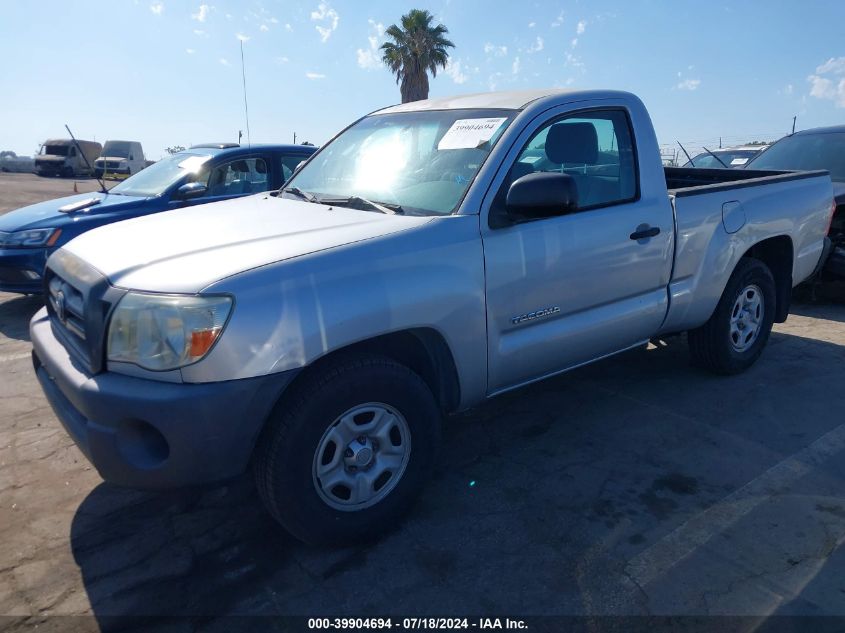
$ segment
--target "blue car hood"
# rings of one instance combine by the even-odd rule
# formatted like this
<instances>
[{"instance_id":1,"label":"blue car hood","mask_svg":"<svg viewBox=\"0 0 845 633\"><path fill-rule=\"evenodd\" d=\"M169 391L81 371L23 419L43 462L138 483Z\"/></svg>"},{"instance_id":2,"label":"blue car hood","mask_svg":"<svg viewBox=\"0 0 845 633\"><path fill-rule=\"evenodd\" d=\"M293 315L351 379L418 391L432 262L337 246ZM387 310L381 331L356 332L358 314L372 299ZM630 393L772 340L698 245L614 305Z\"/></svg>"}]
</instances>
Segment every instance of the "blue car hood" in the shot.
<instances>
[{"instance_id":1,"label":"blue car hood","mask_svg":"<svg viewBox=\"0 0 845 633\"><path fill-rule=\"evenodd\" d=\"M76 222L84 222L84 218L96 216L106 212L116 212L133 209L145 205L150 198L146 198L113 194L106 194L96 192L75 195L46 201L20 208L0 215L0 231L10 232L29 229L61 227ZM90 211L84 212L77 211L68 213L58 211L61 207L92 198L100 199L99 203L90 207Z\"/></svg>"}]
</instances>

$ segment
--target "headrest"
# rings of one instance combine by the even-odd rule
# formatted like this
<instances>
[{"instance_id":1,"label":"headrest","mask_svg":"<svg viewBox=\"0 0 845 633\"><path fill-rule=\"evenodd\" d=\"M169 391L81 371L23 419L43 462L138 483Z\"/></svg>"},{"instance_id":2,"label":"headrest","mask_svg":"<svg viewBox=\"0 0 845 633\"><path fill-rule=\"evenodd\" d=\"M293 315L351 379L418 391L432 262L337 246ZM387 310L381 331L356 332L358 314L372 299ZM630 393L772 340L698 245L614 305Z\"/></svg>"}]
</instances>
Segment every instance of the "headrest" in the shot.
<instances>
[{"instance_id":1,"label":"headrest","mask_svg":"<svg viewBox=\"0 0 845 633\"><path fill-rule=\"evenodd\" d=\"M266 165L265 164L263 160L256 160L255 163L255 168L256 172L260 174L264 174L267 173Z\"/></svg>"},{"instance_id":2,"label":"headrest","mask_svg":"<svg viewBox=\"0 0 845 633\"><path fill-rule=\"evenodd\" d=\"M249 173L249 168L245 160L239 160L232 162L231 167L232 171L243 173Z\"/></svg>"},{"instance_id":3,"label":"headrest","mask_svg":"<svg viewBox=\"0 0 845 633\"><path fill-rule=\"evenodd\" d=\"M598 142L596 130L593 124L586 122L561 122L553 125L549 128L545 144L545 152L551 162L557 164L595 164L598 157Z\"/></svg>"}]
</instances>

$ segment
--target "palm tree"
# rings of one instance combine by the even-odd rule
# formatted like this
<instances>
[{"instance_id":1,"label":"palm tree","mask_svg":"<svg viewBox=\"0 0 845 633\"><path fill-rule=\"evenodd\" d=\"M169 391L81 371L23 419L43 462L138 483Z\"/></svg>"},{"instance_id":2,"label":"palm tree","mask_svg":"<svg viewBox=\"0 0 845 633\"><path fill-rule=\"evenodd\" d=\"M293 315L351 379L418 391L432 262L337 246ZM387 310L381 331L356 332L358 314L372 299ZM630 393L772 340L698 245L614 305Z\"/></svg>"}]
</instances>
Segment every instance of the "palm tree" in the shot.
<instances>
[{"instance_id":1,"label":"palm tree","mask_svg":"<svg viewBox=\"0 0 845 633\"><path fill-rule=\"evenodd\" d=\"M448 48L454 48L454 44L445 37L449 30L441 24L432 27L433 16L426 10L413 9L401 18L401 27L393 24L385 32L393 40L382 44L381 49L383 53L382 60L395 75L400 87L402 103L428 99L429 87L428 71L435 77L438 67L445 68L449 57Z\"/></svg>"}]
</instances>

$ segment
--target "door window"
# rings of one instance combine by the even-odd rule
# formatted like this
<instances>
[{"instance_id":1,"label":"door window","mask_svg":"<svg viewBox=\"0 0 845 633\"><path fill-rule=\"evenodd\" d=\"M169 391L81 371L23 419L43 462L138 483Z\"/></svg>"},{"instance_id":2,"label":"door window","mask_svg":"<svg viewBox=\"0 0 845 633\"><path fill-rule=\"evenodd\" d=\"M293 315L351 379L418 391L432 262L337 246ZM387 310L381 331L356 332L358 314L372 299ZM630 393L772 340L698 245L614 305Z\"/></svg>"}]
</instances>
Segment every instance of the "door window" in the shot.
<instances>
[{"instance_id":1,"label":"door window","mask_svg":"<svg viewBox=\"0 0 845 633\"><path fill-rule=\"evenodd\" d=\"M206 197L230 196L243 195L263 192L268 190L269 186L267 166L263 158L256 158L239 159L228 162L213 168L208 176L207 185L208 189Z\"/></svg>"},{"instance_id":2,"label":"door window","mask_svg":"<svg viewBox=\"0 0 845 633\"><path fill-rule=\"evenodd\" d=\"M637 198L637 181L633 142L629 120L624 110L615 109L593 111L571 115L553 120L542 127L534 134L517 157L496 197L495 210L503 214L506 194L512 182L530 173L555 172L570 174L575 181L578 197L578 209L581 210L632 201Z\"/></svg>"},{"instance_id":3,"label":"door window","mask_svg":"<svg viewBox=\"0 0 845 633\"><path fill-rule=\"evenodd\" d=\"M282 155L280 158L281 166L282 180L286 182L292 175L300 163L308 158L307 156L299 154L294 155Z\"/></svg>"}]
</instances>

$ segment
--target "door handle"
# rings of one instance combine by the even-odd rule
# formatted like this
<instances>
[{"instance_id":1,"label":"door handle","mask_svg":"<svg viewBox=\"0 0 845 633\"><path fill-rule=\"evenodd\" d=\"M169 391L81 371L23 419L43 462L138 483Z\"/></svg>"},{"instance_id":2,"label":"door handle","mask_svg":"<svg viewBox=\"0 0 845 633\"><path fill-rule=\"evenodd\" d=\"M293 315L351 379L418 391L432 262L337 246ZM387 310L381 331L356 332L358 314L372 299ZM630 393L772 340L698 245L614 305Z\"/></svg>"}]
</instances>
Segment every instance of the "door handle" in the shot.
<instances>
[{"instance_id":1,"label":"door handle","mask_svg":"<svg viewBox=\"0 0 845 633\"><path fill-rule=\"evenodd\" d=\"M631 240L640 240L650 238L657 236L660 232L660 227L650 227L647 225L642 225L635 231L629 236Z\"/></svg>"}]
</instances>

